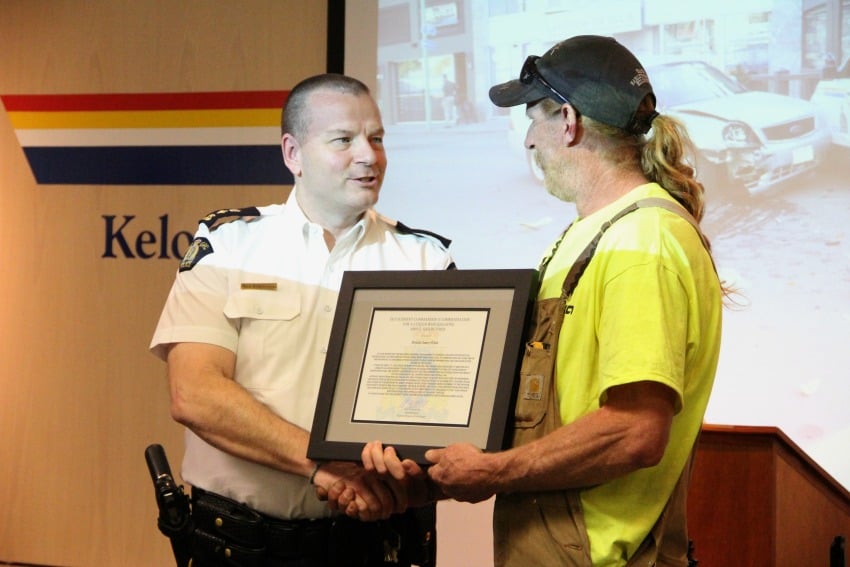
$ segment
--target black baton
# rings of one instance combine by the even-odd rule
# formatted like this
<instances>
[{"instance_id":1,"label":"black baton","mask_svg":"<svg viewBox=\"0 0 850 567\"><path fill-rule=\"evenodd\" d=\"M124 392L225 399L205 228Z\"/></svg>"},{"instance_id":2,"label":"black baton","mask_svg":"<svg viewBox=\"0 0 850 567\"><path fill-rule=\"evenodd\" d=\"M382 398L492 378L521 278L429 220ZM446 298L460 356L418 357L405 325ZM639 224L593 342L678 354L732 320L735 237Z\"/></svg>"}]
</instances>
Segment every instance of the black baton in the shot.
<instances>
[{"instance_id":1,"label":"black baton","mask_svg":"<svg viewBox=\"0 0 850 567\"><path fill-rule=\"evenodd\" d=\"M175 484L168 461L162 446L158 444L152 444L145 449L145 457L154 487L159 514L158 519L158 529L170 540L177 567L188 567L191 559L191 539L194 528L190 511L189 500L182 487Z\"/></svg>"}]
</instances>

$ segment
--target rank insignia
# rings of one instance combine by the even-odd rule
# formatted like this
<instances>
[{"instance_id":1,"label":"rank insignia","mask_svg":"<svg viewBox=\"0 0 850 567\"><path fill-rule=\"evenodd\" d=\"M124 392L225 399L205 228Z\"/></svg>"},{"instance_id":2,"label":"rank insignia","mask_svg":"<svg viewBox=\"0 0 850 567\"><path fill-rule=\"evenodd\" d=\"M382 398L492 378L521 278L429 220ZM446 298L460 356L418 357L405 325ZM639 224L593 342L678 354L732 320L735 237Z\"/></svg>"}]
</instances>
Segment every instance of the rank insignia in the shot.
<instances>
[{"instance_id":1,"label":"rank insignia","mask_svg":"<svg viewBox=\"0 0 850 567\"><path fill-rule=\"evenodd\" d=\"M191 270L204 256L213 253L213 248L210 242L205 237L199 237L194 239L180 263L179 268L179 272Z\"/></svg>"},{"instance_id":2,"label":"rank insignia","mask_svg":"<svg viewBox=\"0 0 850 567\"><path fill-rule=\"evenodd\" d=\"M249 220L252 218L260 216L259 210L255 207L248 207L244 208L238 208L222 209L215 211L200 219L199 223L207 226L209 230L213 230L223 223L241 219Z\"/></svg>"}]
</instances>

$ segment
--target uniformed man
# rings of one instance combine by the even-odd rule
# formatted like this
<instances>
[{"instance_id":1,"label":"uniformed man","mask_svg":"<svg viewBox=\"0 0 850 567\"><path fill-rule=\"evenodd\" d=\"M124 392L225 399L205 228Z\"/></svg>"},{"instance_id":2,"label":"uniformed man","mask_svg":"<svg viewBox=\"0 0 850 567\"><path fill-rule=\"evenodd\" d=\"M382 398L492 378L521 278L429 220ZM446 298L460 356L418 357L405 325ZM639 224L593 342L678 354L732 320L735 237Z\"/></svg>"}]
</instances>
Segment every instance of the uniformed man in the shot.
<instances>
[{"instance_id":1,"label":"uniformed man","mask_svg":"<svg viewBox=\"0 0 850 567\"><path fill-rule=\"evenodd\" d=\"M181 474L192 487L192 507L195 529L193 565L285 565L312 566L430 564L434 541L434 505L403 514L409 504L404 486L350 462L313 462L305 456L342 273L347 270L440 270L454 268L447 241L409 229L375 212L387 163L383 141L384 129L377 105L364 84L347 76L327 74L306 79L293 88L282 111L282 159L296 180L286 203L254 208L220 211L203 219L178 272L151 343L152 352L167 362L172 417L186 427L186 448ZM316 487L327 487L339 482L356 495L351 516L338 518L316 495ZM416 540L419 534L428 541L424 549Z\"/></svg>"}]
</instances>

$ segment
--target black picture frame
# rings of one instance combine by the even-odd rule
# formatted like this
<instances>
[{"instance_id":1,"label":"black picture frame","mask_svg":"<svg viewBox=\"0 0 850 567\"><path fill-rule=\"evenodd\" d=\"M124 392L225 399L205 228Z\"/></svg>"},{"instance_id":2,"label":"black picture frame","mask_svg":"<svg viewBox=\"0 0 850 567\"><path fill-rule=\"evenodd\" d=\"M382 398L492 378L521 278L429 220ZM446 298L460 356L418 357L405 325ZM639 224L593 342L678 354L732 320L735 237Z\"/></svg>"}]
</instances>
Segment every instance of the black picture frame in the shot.
<instances>
[{"instance_id":1,"label":"black picture frame","mask_svg":"<svg viewBox=\"0 0 850 567\"><path fill-rule=\"evenodd\" d=\"M429 448L442 447L455 442L469 442L488 452L504 447L507 423L513 412L515 382L521 360L526 326L537 289L537 271L532 269L495 269L491 270L402 271L351 271L344 273L332 327L307 454L313 460L337 460L360 461L363 444L376 439L394 447L400 456L427 465L424 455ZM407 334L430 339L409 341L416 344L402 352L371 347L376 343L400 341L407 346ZM411 373L415 361L427 361L428 370ZM464 349L453 350L459 336ZM464 421L464 403L469 405Z\"/></svg>"}]
</instances>

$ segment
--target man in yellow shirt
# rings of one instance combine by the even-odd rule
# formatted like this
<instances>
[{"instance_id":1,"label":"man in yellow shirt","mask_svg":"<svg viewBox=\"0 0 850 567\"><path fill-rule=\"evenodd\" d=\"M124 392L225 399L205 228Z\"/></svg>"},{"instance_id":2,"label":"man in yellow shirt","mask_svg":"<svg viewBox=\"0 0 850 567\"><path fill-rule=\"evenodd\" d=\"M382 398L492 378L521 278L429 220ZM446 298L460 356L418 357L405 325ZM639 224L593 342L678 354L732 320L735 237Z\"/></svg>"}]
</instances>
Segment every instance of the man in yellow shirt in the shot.
<instances>
[{"instance_id":1,"label":"man in yellow shirt","mask_svg":"<svg viewBox=\"0 0 850 567\"><path fill-rule=\"evenodd\" d=\"M545 255L540 267L541 283L517 389L512 448L488 454L469 444L457 444L425 454L432 464L425 472L375 441L363 450L365 469L394 476L428 480L430 495L477 503L496 494L494 518L495 561L498 566L563 565L579 567L642 565L684 566L688 564L685 499L693 451L712 388L719 355L723 291L698 224L703 212L703 189L687 160L690 142L684 128L672 118L658 114L649 77L633 54L611 37L577 36L557 44L541 57L528 57L518 79L491 88L490 99L498 106L526 105L531 124L525 141L544 173L546 189L557 198L575 203L579 217Z\"/></svg>"}]
</instances>

